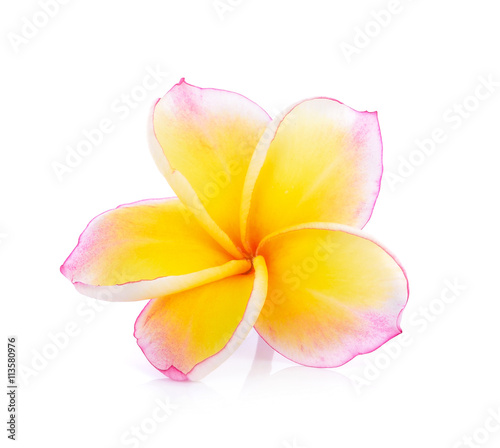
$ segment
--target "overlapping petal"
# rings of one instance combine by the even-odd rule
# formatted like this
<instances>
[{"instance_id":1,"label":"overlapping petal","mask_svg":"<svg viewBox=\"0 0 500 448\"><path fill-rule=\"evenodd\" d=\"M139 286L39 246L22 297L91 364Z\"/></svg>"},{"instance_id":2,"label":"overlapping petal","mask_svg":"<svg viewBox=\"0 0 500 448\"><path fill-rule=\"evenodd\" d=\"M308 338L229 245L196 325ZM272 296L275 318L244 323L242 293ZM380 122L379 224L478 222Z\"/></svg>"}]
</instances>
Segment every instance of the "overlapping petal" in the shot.
<instances>
[{"instance_id":1,"label":"overlapping petal","mask_svg":"<svg viewBox=\"0 0 500 448\"><path fill-rule=\"evenodd\" d=\"M379 191L382 171L382 142L376 113L358 112L332 99L318 98L301 102L281 118L276 119L269 125L257 147L249 168L243 192L241 216L242 233L248 251L253 251L264 237L283 228L307 222L333 222L362 228L370 217Z\"/></svg>"},{"instance_id":2,"label":"overlapping petal","mask_svg":"<svg viewBox=\"0 0 500 448\"><path fill-rule=\"evenodd\" d=\"M78 244L61 268L61 272L74 283L79 291L89 296L107 300L122 301L149 299L248 271L252 264L246 260L236 260L208 235L198 222L177 198L142 201L122 206L99 215L90 223L80 237Z\"/></svg>"},{"instance_id":3,"label":"overlapping petal","mask_svg":"<svg viewBox=\"0 0 500 448\"><path fill-rule=\"evenodd\" d=\"M199 379L215 368L234 352L248 334L258 317L265 300L267 289L267 274L265 262L262 257L256 257L253 262L254 270L244 275L238 275L182 292L150 301L137 319L134 333L139 345L152 365L169 377L176 380Z\"/></svg>"},{"instance_id":4,"label":"overlapping petal","mask_svg":"<svg viewBox=\"0 0 500 448\"><path fill-rule=\"evenodd\" d=\"M158 166L179 198L197 217L207 230L230 252L237 256L236 246L241 248L240 237L239 212L243 185L249 162L256 146L270 119L266 112L253 102L238 94L222 90L197 88L182 80L155 104L150 122L150 145L153 156Z\"/></svg>"},{"instance_id":5,"label":"overlapping petal","mask_svg":"<svg viewBox=\"0 0 500 448\"><path fill-rule=\"evenodd\" d=\"M370 352L400 333L399 318L408 298L408 288L405 272L388 252L357 230L346 226L324 223L314 223L302 225L270 236L259 245L257 253L265 258L269 277L268 296L255 328L268 344L283 355L300 364L318 367L335 367L343 364L359 354Z\"/></svg>"}]
</instances>

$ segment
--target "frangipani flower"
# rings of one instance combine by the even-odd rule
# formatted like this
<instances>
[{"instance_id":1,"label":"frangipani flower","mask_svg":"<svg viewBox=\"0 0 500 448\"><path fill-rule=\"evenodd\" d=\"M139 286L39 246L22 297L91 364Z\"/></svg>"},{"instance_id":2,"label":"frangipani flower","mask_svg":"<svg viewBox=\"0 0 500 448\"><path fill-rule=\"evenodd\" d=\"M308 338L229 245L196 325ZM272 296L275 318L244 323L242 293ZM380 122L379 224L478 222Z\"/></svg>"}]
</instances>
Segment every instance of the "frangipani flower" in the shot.
<instances>
[{"instance_id":1,"label":"frangipani flower","mask_svg":"<svg viewBox=\"0 0 500 448\"><path fill-rule=\"evenodd\" d=\"M117 301L150 300L137 319L134 333L139 345L151 364L173 380L199 379L223 362L240 344L253 327L272 348L297 363L318 367L338 367L357 355L370 352L401 332L399 321L408 296L407 278L399 264L388 251L360 231L371 215L379 191L382 172L382 145L376 113L358 112L331 98L314 98L298 103L274 121L256 104L241 95L227 91L194 87L182 80L154 105L149 125L150 147L155 161L178 197L140 201L105 212L91 221L60 270L82 293L95 298Z\"/></svg>"}]
</instances>

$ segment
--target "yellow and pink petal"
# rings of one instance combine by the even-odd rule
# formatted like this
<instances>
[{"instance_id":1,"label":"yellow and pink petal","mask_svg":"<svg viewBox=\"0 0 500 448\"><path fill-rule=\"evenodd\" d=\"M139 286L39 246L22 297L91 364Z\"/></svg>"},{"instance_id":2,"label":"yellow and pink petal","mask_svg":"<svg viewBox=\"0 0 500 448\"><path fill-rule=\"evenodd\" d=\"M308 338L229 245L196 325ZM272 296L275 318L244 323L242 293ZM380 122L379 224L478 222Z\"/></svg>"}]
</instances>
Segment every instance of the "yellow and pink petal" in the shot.
<instances>
[{"instance_id":1,"label":"yellow and pink petal","mask_svg":"<svg viewBox=\"0 0 500 448\"><path fill-rule=\"evenodd\" d=\"M194 213L208 232L233 255L237 255L237 247L241 248L239 213L242 189L248 166L256 145L270 120L268 114L256 104L243 96L229 91L207 88L198 88L182 80L154 105L150 121L149 134L151 152L159 168L183 203Z\"/></svg>"},{"instance_id":2,"label":"yellow and pink petal","mask_svg":"<svg viewBox=\"0 0 500 448\"><path fill-rule=\"evenodd\" d=\"M80 292L89 296L106 300L121 301L144 300L198 286L205 283L248 271L252 264L246 260L236 260L205 232L198 222L177 198L162 199L147 200L121 206L100 215L91 221L80 237L77 245L61 268L61 272L71 281Z\"/></svg>"},{"instance_id":3,"label":"yellow and pink petal","mask_svg":"<svg viewBox=\"0 0 500 448\"><path fill-rule=\"evenodd\" d=\"M335 100L326 98L318 98L304 101L295 106L287 113L270 123L257 147L249 167L243 191L241 215L241 231L247 250L253 251L264 237L281 229L306 222L333 222L362 228L370 218L379 191L382 172L382 142L376 113L356 111Z\"/></svg>"},{"instance_id":4,"label":"yellow and pink petal","mask_svg":"<svg viewBox=\"0 0 500 448\"><path fill-rule=\"evenodd\" d=\"M324 223L314 223L298 226L269 236L262 241L256 253L266 259L269 282L267 299L255 327L263 339L278 352L300 364L317 367L333 367L340 366L359 354L367 353L374 350L401 332L399 321L408 297L408 283L403 269L389 252L359 231L346 226Z\"/></svg>"},{"instance_id":5,"label":"yellow and pink petal","mask_svg":"<svg viewBox=\"0 0 500 448\"><path fill-rule=\"evenodd\" d=\"M134 334L141 349L152 365L167 376L175 380L198 380L217 367L235 351L255 324L265 300L267 288L267 271L263 257L256 257L253 262L254 270L246 274L234 276L179 293L158 298L149 302L136 321Z\"/></svg>"}]
</instances>

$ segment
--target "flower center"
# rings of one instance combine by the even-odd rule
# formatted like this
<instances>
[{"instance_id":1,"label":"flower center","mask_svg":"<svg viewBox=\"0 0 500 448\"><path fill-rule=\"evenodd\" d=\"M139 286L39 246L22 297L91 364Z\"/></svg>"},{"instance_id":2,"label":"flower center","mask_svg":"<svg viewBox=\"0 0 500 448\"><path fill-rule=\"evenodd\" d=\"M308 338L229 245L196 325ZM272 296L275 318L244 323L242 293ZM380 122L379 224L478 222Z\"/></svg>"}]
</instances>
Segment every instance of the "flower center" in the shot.
<instances>
[{"instance_id":1,"label":"flower center","mask_svg":"<svg viewBox=\"0 0 500 448\"><path fill-rule=\"evenodd\" d=\"M249 261L251 264L248 270L241 275L244 275L248 274L253 271L254 267L253 266L253 256L248 254L245 252L244 254L245 260Z\"/></svg>"}]
</instances>

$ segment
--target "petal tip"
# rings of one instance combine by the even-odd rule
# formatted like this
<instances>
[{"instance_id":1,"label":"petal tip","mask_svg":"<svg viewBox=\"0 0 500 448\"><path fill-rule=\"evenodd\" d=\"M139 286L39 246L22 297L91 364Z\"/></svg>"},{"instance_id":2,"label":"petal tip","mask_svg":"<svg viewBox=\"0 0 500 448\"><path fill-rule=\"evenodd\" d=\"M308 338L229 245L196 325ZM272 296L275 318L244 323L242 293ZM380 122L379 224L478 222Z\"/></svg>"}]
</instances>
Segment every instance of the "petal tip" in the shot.
<instances>
[{"instance_id":1,"label":"petal tip","mask_svg":"<svg viewBox=\"0 0 500 448\"><path fill-rule=\"evenodd\" d=\"M60 271L62 275L68 279L70 279L69 275L69 271L66 265L66 262L64 262L60 267Z\"/></svg>"},{"instance_id":2,"label":"petal tip","mask_svg":"<svg viewBox=\"0 0 500 448\"><path fill-rule=\"evenodd\" d=\"M70 254L60 267L60 271L63 276L73 284L75 283L75 270L73 265L72 267L72 262L70 261L72 257L72 256L77 249L79 244L80 244L80 238L79 241L77 245Z\"/></svg>"},{"instance_id":3,"label":"petal tip","mask_svg":"<svg viewBox=\"0 0 500 448\"><path fill-rule=\"evenodd\" d=\"M179 81L179 82L172 86L172 88L166 93L172 93L180 89L197 89L202 90L202 88L189 83L186 81L185 77L182 77Z\"/></svg>"},{"instance_id":4,"label":"petal tip","mask_svg":"<svg viewBox=\"0 0 500 448\"><path fill-rule=\"evenodd\" d=\"M160 370L164 375L171 379L175 381L188 381L189 377L174 366L172 366L165 370Z\"/></svg>"}]
</instances>

